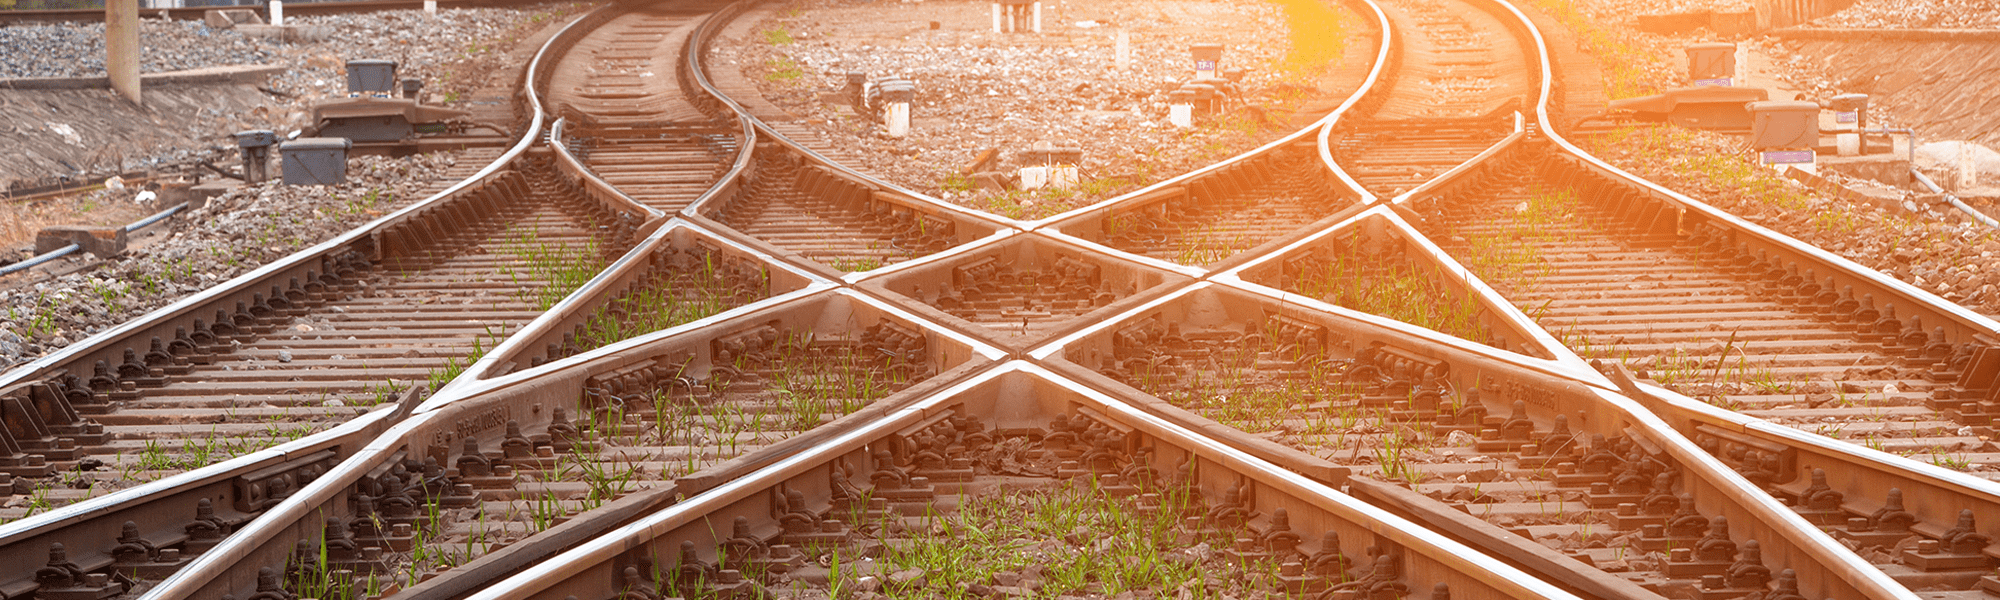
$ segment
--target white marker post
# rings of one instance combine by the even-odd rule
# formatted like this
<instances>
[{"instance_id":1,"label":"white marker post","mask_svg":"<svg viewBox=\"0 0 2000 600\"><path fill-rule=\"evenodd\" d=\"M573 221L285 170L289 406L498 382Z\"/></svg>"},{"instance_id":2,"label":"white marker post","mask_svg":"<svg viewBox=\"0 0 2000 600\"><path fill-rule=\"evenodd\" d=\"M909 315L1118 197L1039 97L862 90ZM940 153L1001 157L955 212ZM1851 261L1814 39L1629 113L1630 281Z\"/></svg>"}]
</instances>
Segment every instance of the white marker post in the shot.
<instances>
[{"instance_id":1,"label":"white marker post","mask_svg":"<svg viewBox=\"0 0 2000 600\"><path fill-rule=\"evenodd\" d=\"M1972 150L1974 142L1964 141L1959 144L1958 165L1958 182L1957 189L1962 191L1971 189L1978 186L1978 166L1975 159L1975 154Z\"/></svg>"},{"instance_id":2,"label":"white marker post","mask_svg":"<svg viewBox=\"0 0 2000 600\"><path fill-rule=\"evenodd\" d=\"M1042 18L1042 2L1037 1L1032 4L1033 15L1032 16L1032 31L1035 33L1043 33Z\"/></svg>"},{"instance_id":3,"label":"white marker post","mask_svg":"<svg viewBox=\"0 0 2000 600\"><path fill-rule=\"evenodd\" d=\"M1169 120L1175 127L1184 129L1192 127L1194 93L1190 91L1183 89L1173 91L1168 94L1168 100L1170 107Z\"/></svg>"},{"instance_id":4,"label":"white marker post","mask_svg":"<svg viewBox=\"0 0 2000 600\"><path fill-rule=\"evenodd\" d=\"M994 33L1004 33L1003 28L1003 7L1000 2L996 1L991 4L992 24Z\"/></svg>"},{"instance_id":5,"label":"white marker post","mask_svg":"<svg viewBox=\"0 0 2000 600\"><path fill-rule=\"evenodd\" d=\"M269 7L269 11L271 20L271 25L276 26L280 26L284 24L283 4L282 0L271 0Z\"/></svg>"},{"instance_id":6,"label":"white marker post","mask_svg":"<svg viewBox=\"0 0 2000 600\"><path fill-rule=\"evenodd\" d=\"M438 8L437 0L424 0L424 10L429 15L436 16Z\"/></svg>"},{"instance_id":7,"label":"white marker post","mask_svg":"<svg viewBox=\"0 0 2000 600\"><path fill-rule=\"evenodd\" d=\"M1131 51L1130 36L1128 31L1121 28L1116 33L1115 60L1116 69L1128 72L1131 68Z\"/></svg>"},{"instance_id":8,"label":"white marker post","mask_svg":"<svg viewBox=\"0 0 2000 600\"><path fill-rule=\"evenodd\" d=\"M883 120L888 136L896 138L906 138L910 132L911 104L914 99L914 82L902 79L893 79L880 82L880 98L883 103Z\"/></svg>"},{"instance_id":9,"label":"white marker post","mask_svg":"<svg viewBox=\"0 0 2000 600\"><path fill-rule=\"evenodd\" d=\"M1049 183L1049 168L1045 166L1030 166L1019 169L1019 188L1026 190L1040 189Z\"/></svg>"},{"instance_id":10,"label":"white marker post","mask_svg":"<svg viewBox=\"0 0 2000 600\"><path fill-rule=\"evenodd\" d=\"M907 137L910 129L910 105L906 102L891 102L885 109L884 117L888 135L897 138Z\"/></svg>"}]
</instances>

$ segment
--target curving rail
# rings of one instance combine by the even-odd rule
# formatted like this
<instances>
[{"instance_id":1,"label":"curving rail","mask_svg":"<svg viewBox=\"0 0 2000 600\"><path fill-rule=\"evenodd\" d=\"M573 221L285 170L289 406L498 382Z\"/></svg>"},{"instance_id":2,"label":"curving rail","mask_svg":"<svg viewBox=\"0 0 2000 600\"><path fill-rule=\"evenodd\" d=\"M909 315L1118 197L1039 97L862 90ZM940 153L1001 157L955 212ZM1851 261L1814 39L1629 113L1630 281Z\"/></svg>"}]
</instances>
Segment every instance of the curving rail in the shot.
<instances>
[{"instance_id":1,"label":"curving rail","mask_svg":"<svg viewBox=\"0 0 2000 600\"><path fill-rule=\"evenodd\" d=\"M268 304L252 295L344 252L350 271L449 258L425 244L479 218L494 189L519 189L587 216L607 248L574 286L433 392L405 391L388 407L294 442L0 526L0 555L38 568L0 577L6 597L107 597L146 581L145 598L594 598L841 593L856 584L898 593L1011 594L1104 592L1121 583L1067 584L1047 570L1005 569L965 579L921 566L969 520L1043 502L1085 502L1091 511L1131 516L1146 545L1262 588L1333 597L1912 598L1916 589L1974 596L2000 588L1986 524L2000 522L2000 487L1986 480L1807 432L1788 408L1733 413L1580 356L1539 307L1520 303L1520 281L1440 231L1467 209L1514 200L1526 180L1573 188L1594 219L1649 244L1688 239L1788 305L1806 306L1837 285L1882 299L1883 311L1835 295L1828 318L1924 367L1928 408L1897 412L1925 423L1983 423L2000 370L1992 321L1609 166L1576 148L1550 126L1549 104L1565 92L1535 23L1505 0L1353 5L1376 21L1375 63L1360 91L1312 126L1223 162L1051 219L1018 223L922 196L833 161L752 116L701 69L704 44L747 6L606 6L567 24L529 61L527 133L498 161L443 194L6 375L8 439L47 432L10 450L59 450L98 433L67 404L66 368L118 360L132 342L233 302ZM1521 58L1527 95L1461 98L1480 115L1417 115L1409 104L1424 80L1471 52ZM667 109L648 113L628 106L618 70L662 59L676 68ZM702 190L650 185L629 173L694 156ZM177 348L110 380L107 395L184 368ZM1047 553L1084 545L1084 533L1027 528L1018 533ZM1361 292L1402 286L1401 302L1458 311L1436 322ZM1399 30L1418 19L1507 35L1457 37ZM587 56L608 66L581 80L554 67ZM1257 203L1287 206L1259 221L1236 216ZM284 323L287 313L241 321L248 330ZM1197 253L1171 251L1220 232Z\"/></svg>"}]
</instances>

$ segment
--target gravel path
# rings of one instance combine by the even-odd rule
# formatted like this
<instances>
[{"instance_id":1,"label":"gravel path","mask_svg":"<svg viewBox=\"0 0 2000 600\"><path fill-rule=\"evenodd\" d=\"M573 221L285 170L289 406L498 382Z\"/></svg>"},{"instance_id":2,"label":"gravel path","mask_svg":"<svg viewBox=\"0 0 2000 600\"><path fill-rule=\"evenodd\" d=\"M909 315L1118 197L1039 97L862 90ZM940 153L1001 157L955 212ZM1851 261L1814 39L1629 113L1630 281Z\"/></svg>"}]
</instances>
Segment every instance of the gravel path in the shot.
<instances>
[{"instance_id":1,"label":"gravel path","mask_svg":"<svg viewBox=\"0 0 2000 600\"><path fill-rule=\"evenodd\" d=\"M1318 92L1309 78L1280 68L1291 48L1286 10L1276 3L1193 0L1046 2L1043 34L993 34L988 3L932 0L922 5L844 0L807 0L757 26L761 34L716 49L715 64L736 66L762 87L765 96L824 134L835 146L872 173L916 190L1010 217L1035 218L1105 198L1215 161L1292 131L1290 111ZM1004 164L1039 142L1083 148L1081 194L1024 194L975 189L960 173L985 149L999 149ZM1189 45L1199 42L1225 43L1224 67L1248 68L1242 84L1249 105L1189 130L1176 129L1168 121L1167 93L1193 77ZM839 96L848 71L913 79L918 89L909 138L887 138L879 124L856 114ZM1130 36L1131 68L1118 70L1114 50L1119 28ZM1338 40L1339 30L1321 34Z\"/></svg>"}]
</instances>

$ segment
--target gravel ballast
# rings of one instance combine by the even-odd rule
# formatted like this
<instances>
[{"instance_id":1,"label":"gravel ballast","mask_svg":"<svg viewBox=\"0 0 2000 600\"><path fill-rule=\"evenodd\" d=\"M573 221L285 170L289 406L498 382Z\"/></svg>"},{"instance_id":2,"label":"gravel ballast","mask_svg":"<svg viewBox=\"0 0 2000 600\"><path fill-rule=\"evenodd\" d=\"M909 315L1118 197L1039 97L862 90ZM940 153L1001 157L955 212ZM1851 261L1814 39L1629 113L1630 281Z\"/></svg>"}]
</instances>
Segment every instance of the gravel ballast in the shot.
<instances>
[{"instance_id":1,"label":"gravel ballast","mask_svg":"<svg viewBox=\"0 0 2000 600\"><path fill-rule=\"evenodd\" d=\"M1045 3L1044 33L992 33L989 2L933 1L918 4L809 0L758 24L759 35L729 42L713 52L711 65L738 68L759 84L765 97L817 130L853 163L873 174L918 191L1018 219L1044 216L1197 168L1292 131L1292 111L1318 92L1309 78L1280 69L1291 48L1286 10L1274 3L1188 0ZM986 149L1000 150L999 173L1012 173L1016 155L1038 143L1082 148L1081 194L1028 196L976 189L962 172ZM1249 69L1242 82L1244 106L1183 131L1168 123L1167 93L1193 78L1190 44L1224 43L1223 66ZM889 138L881 125L851 109L841 95L849 71L914 80L917 91L909 137ZM1114 51L1121 28L1130 39L1130 68L1119 70Z\"/></svg>"},{"instance_id":2,"label":"gravel ballast","mask_svg":"<svg viewBox=\"0 0 2000 600\"><path fill-rule=\"evenodd\" d=\"M31 77L100 77L105 75L104 25L100 23L85 24L0 26L0 48L7 48L7 59L0 62L0 78ZM141 19L141 73L156 73L226 65L265 64L278 55L272 44L251 38L237 31L212 29L201 21L168 21Z\"/></svg>"},{"instance_id":3,"label":"gravel ballast","mask_svg":"<svg viewBox=\"0 0 2000 600\"><path fill-rule=\"evenodd\" d=\"M240 188L213 199L202 208L157 225L161 238L135 251L107 259L95 268L0 290L0 304L10 308L0 319L0 369L28 361L105 329L340 234L418 200L431 187L430 176L445 171L459 160L457 153L434 153L398 159L367 156L350 158L347 184L336 186L287 186L275 183ZM131 202L133 191L95 191L99 202Z\"/></svg>"}]
</instances>

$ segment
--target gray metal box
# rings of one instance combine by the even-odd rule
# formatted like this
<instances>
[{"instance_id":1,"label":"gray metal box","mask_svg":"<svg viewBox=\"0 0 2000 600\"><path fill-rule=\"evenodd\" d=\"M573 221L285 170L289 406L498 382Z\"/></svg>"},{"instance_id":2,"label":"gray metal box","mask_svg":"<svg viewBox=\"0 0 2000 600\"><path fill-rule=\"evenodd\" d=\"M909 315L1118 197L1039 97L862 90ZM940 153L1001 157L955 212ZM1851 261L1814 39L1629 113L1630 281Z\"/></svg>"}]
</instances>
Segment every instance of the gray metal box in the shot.
<instances>
[{"instance_id":1,"label":"gray metal box","mask_svg":"<svg viewBox=\"0 0 2000 600\"><path fill-rule=\"evenodd\" d=\"M1828 108L1835 112L1835 122L1842 125L1865 126L1867 121L1866 116L1870 100L1869 94L1848 93L1834 96L1828 100Z\"/></svg>"},{"instance_id":2,"label":"gray metal box","mask_svg":"<svg viewBox=\"0 0 2000 600\"><path fill-rule=\"evenodd\" d=\"M344 138L301 138L283 143L279 148L283 159L283 182L287 185L329 185L345 183L346 155L352 141Z\"/></svg>"},{"instance_id":3,"label":"gray metal box","mask_svg":"<svg viewBox=\"0 0 2000 600\"><path fill-rule=\"evenodd\" d=\"M1685 49L1689 59L1689 80L1696 82L1730 79L1734 77L1736 44L1717 42L1692 44Z\"/></svg>"},{"instance_id":4,"label":"gray metal box","mask_svg":"<svg viewBox=\"0 0 2000 600\"><path fill-rule=\"evenodd\" d=\"M266 130L247 130L235 133L234 136L240 148L254 148L267 147L277 143L277 137L274 131Z\"/></svg>"},{"instance_id":5,"label":"gray metal box","mask_svg":"<svg viewBox=\"0 0 2000 600\"><path fill-rule=\"evenodd\" d=\"M346 66L347 90L351 93L391 93L396 85L397 62L388 60L359 59L347 61Z\"/></svg>"},{"instance_id":6,"label":"gray metal box","mask_svg":"<svg viewBox=\"0 0 2000 600\"><path fill-rule=\"evenodd\" d=\"M1763 101L1749 103L1752 121L1751 147L1758 149L1790 149L1813 148L1818 145L1819 137L1818 119L1819 105L1813 102L1793 101Z\"/></svg>"}]
</instances>

